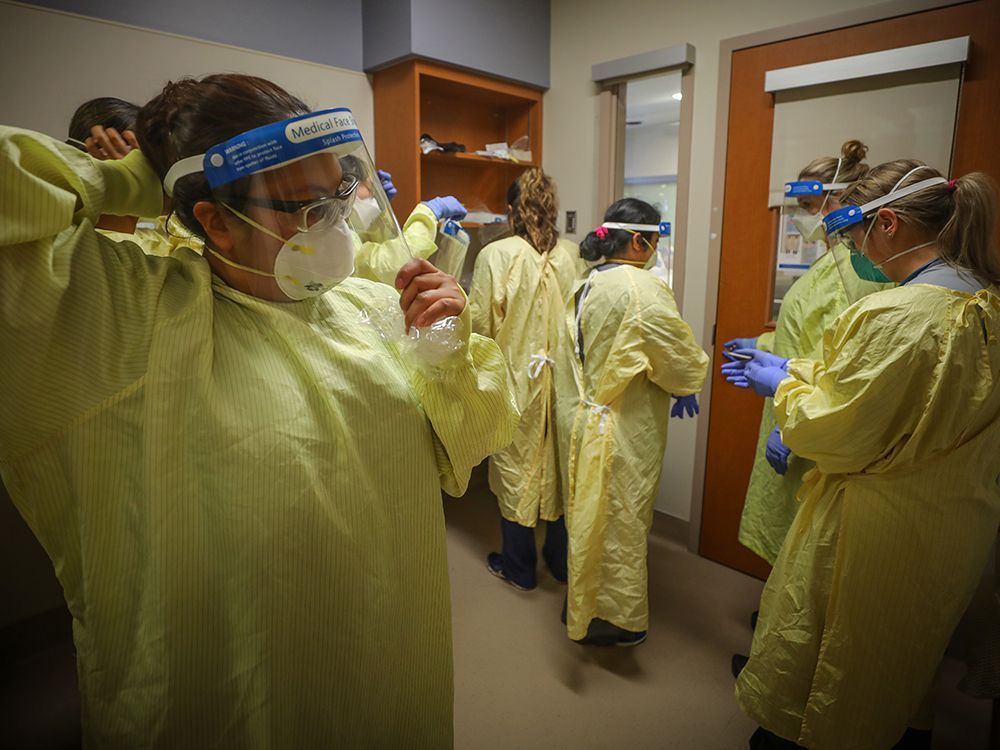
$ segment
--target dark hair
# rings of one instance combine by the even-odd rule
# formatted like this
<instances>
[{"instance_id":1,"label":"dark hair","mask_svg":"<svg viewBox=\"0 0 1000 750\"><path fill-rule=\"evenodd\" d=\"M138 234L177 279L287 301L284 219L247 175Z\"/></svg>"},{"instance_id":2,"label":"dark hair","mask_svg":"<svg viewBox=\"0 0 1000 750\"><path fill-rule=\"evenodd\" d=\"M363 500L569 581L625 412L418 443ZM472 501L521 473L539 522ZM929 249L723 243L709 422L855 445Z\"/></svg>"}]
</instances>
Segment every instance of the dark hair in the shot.
<instances>
[{"instance_id":1,"label":"dark hair","mask_svg":"<svg viewBox=\"0 0 1000 750\"><path fill-rule=\"evenodd\" d=\"M136 137L144 154L161 180L172 165L180 159L206 152L210 148L248 130L310 112L306 104L277 85L264 79L240 74L215 74L199 79L187 78L167 83L162 92L140 109L136 124ZM184 226L204 239L207 235L193 214L193 206L200 201L216 200L203 174L197 173L180 178L173 188L174 210ZM246 188L244 179L227 186L225 192L237 195Z\"/></svg>"},{"instance_id":2,"label":"dark hair","mask_svg":"<svg viewBox=\"0 0 1000 750\"><path fill-rule=\"evenodd\" d=\"M984 173L973 172L956 178L945 184L934 185L896 200L885 207L894 211L904 223L921 227L935 233L939 256L949 265L972 272L979 280L1000 285L1000 256L996 243L997 213L997 188L993 180ZM885 195L894 188L902 188L930 178L943 176L938 171L916 160L898 160L877 165L862 179L844 192L843 201L860 205Z\"/></svg>"},{"instance_id":3,"label":"dark hair","mask_svg":"<svg viewBox=\"0 0 1000 750\"><path fill-rule=\"evenodd\" d=\"M120 133L129 130L135 130L136 119L140 109L137 105L114 97L100 97L85 102L78 107L71 118L68 131L68 137L80 141L84 141L91 136L91 128L99 125L105 128L113 128Z\"/></svg>"},{"instance_id":4,"label":"dark hair","mask_svg":"<svg viewBox=\"0 0 1000 750\"><path fill-rule=\"evenodd\" d=\"M632 232L619 229L608 229L605 238L601 239L593 230L584 239L580 246L581 257L590 262L595 262L603 258L611 258L622 254L628 246L633 236ZM623 198L612 204L605 213L603 221L636 224L660 224L661 214L651 205L637 198ZM648 242L655 247L658 239L656 232L649 232Z\"/></svg>"},{"instance_id":5,"label":"dark hair","mask_svg":"<svg viewBox=\"0 0 1000 750\"><path fill-rule=\"evenodd\" d=\"M558 239L557 220L557 202L555 186L552 178L540 169L533 168L524 172L510 186L507 193L507 201L512 211L511 220L514 234L525 239L540 253L547 253L555 246Z\"/></svg>"}]
</instances>

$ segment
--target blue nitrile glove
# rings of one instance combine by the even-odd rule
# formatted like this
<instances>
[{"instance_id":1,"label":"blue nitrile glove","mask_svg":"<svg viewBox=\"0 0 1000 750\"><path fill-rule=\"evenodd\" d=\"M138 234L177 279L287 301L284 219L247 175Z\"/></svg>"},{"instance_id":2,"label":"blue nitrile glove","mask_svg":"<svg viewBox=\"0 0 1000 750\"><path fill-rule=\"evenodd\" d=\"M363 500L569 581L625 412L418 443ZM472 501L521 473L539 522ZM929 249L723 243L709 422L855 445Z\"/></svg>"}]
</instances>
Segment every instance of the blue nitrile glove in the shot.
<instances>
[{"instance_id":1,"label":"blue nitrile glove","mask_svg":"<svg viewBox=\"0 0 1000 750\"><path fill-rule=\"evenodd\" d=\"M749 385L758 395L766 397L773 397L780 383L789 376L786 370L780 367L762 366L751 360L745 369L744 375Z\"/></svg>"},{"instance_id":2,"label":"blue nitrile glove","mask_svg":"<svg viewBox=\"0 0 1000 750\"><path fill-rule=\"evenodd\" d=\"M425 203L439 220L448 218L459 220L464 219L468 212L464 206L453 196L445 196L432 198Z\"/></svg>"},{"instance_id":3,"label":"blue nitrile glove","mask_svg":"<svg viewBox=\"0 0 1000 750\"><path fill-rule=\"evenodd\" d=\"M789 360L766 351L755 349L736 349L733 353L746 355L750 355L754 363L760 366L767 367L776 367L782 369L786 369Z\"/></svg>"},{"instance_id":4,"label":"blue nitrile glove","mask_svg":"<svg viewBox=\"0 0 1000 750\"><path fill-rule=\"evenodd\" d=\"M397 188L393 185L391 174L383 170L377 170L377 174L381 182L382 187L388 200L392 201L398 192Z\"/></svg>"},{"instance_id":5,"label":"blue nitrile glove","mask_svg":"<svg viewBox=\"0 0 1000 750\"><path fill-rule=\"evenodd\" d=\"M723 363L720 369L723 376L727 381L737 387L746 389L750 387L745 375L745 372L748 361L735 360L733 361L727 361ZM724 350L723 355L728 354Z\"/></svg>"},{"instance_id":6,"label":"blue nitrile glove","mask_svg":"<svg viewBox=\"0 0 1000 750\"><path fill-rule=\"evenodd\" d=\"M792 452L781 442L780 428L775 427L768 437L766 443L765 456L767 461L777 474L783 475L787 472L788 466L788 458Z\"/></svg>"},{"instance_id":7,"label":"blue nitrile glove","mask_svg":"<svg viewBox=\"0 0 1000 750\"><path fill-rule=\"evenodd\" d=\"M700 411L696 395L689 395L685 396L674 396L675 402L671 410L670 417L684 418L685 414L690 417L697 415Z\"/></svg>"},{"instance_id":8,"label":"blue nitrile glove","mask_svg":"<svg viewBox=\"0 0 1000 750\"><path fill-rule=\"evenodd\" d=\"M725 342L724 347L726 349L755 349L757 344L758 337L754 337L752 338L736 338L729 341Z\"/></svg>"},{"instance_id":9,"label":"blue nitrile glove","mask_svg":"<svg viewBox=\"0 0 1000 750\"><path fill-rule=\"evenodd\" d=\"M777 386L787 375L786 369L788 360L770 353L755 349L738 349L732 352L723 351L724 356L732 360L722 365L721 372L727 381L741 388L752 388L760 395L773 396ZM749 356L751 360L736 359L735 355L744 357Z\"/></svg>"}]
</instances>

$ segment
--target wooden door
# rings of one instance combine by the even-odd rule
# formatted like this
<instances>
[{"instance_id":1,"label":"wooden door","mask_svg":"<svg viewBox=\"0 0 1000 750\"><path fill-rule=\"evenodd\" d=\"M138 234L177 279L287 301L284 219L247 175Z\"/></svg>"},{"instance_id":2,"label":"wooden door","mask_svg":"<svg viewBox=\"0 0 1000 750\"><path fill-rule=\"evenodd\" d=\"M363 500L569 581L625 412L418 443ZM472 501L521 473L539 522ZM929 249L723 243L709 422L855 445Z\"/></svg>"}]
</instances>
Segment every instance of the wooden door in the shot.
<instances>
[{"instance_id":1,"label":"wooden door","mask_svg":"<svg viewBox=\"0 0 1000 750\"><path fill-rule=\"evenodd\" d=\"M714 362L722 362L722 343L732 338L763 332L771 316L774 267L774 218L767 206L774 107L773 98L764 91L765 71L963 36L971 37L971 49L961 86L956 128L953 174L982 171L1000 179L1000 147L996 136L1000 113L1000 0L977 1L745 49L733 52L720 274ZM700 550L704 556L764 579L769 572L769 565L738 543L737 532L754 456L762 405L761 398L728 385L714 368Z\"/></svg>"}]
</instances>

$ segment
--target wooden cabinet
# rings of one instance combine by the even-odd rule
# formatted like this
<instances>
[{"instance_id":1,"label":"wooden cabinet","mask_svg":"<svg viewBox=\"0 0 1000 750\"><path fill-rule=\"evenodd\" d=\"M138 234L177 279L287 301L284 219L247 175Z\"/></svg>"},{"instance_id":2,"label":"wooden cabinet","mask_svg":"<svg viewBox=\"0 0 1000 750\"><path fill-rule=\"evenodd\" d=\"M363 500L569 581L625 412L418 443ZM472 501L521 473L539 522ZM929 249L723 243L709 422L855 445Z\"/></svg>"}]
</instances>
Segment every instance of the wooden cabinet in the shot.
<instances>
[{"instance_id":1,"label":"wooden cabinet","mask_svg":"<svg viewBox=\"0 0 1000 750\"><path fill-rule=\"evenodd\" d=\"M392 173L399 194L393 202L397 216L405 217L418 202L440 195L455 195L471 211L506 212L506 188L524 169L541 164L542 144L542 91L528 87L422 60L410 60L376 72L374 76L375 157L378 167ZM488 143L513 143L523 136L528 136L532 158L530 162L514 162L476 155ZM466 153L421 152L419 140L425 132L441 143L457 142L466 145Z\"/></svg>"}]
</instances>

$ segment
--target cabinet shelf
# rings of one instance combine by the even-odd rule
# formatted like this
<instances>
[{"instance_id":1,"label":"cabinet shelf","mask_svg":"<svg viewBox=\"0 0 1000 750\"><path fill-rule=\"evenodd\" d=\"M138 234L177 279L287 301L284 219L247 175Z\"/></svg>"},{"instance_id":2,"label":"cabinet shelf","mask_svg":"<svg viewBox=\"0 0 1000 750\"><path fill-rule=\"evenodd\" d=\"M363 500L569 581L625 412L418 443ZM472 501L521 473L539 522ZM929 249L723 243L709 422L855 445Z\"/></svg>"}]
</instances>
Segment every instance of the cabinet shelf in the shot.
<instances>
[{"instance_id":1,"label":"cabinet shelf","mask_svg":"<svg viewBox=\"0 0 1000 750\"><path fill-rule=\"evenodd\" d=\"M374 75L375 155L379 167L389 171L399 192L393 206L402 218L420 201L440 195L454 195L467 206L485 208L495 213L505 213L507 188L526 169L537 166L542 160L542 90L420 59L412 59L378 71ZM516 162L473 154L490 143L514 143L526 135L533 158L531 162ZM419 141L424 132L440 142L463 143L469 151L465 153L420 152Z\"/></svg>"},{"instance_id":2,"label":"cabinet shelf","mask_svg":"<svg viewBox=\"0 0 1000 750\"><path fill-rule=\"evenodd\" d=\"M525 169L539 166L533 162L514 161L484 156L472 153L451 152L449 153L437 152L421 155L422 161L432 163L455 163L473 166L508 167Z\"/></svg>"}]
</instances>

